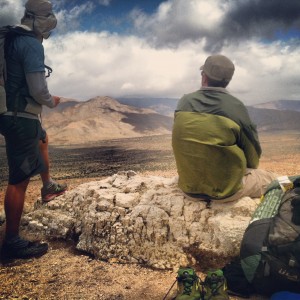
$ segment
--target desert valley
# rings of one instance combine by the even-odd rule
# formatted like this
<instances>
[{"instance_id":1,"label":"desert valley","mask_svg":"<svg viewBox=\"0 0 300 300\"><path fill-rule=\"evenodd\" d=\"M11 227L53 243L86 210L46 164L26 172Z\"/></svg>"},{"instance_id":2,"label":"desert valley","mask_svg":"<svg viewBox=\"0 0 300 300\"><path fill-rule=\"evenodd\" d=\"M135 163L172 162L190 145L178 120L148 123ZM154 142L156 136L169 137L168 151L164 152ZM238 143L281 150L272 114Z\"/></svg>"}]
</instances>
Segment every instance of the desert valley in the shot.
<instances>
[{"instance_id":1,"label":"desert valley","mask_svg":"<svg viewBox=\"0 0 300 300\"><path fill-rule=\"evenodd\" d=\"M157 99L150 101L143 99L113 99L109 97L98 97L82 102L66 98L57 110L45 110L42 121L48 133L51 141L50 152L53 177L59 181L68 183L70 191L82 183L102 179L123 170L133 170L139 174L169 177L176 176L176 168L171 146L171 135L173 116L176 100L172 99ZM162 299L176 278L176 270L155 270L134 264L122 264L111 261L96 260L91 256L76 250L72 241L58 240L49 240L51 249L44 257L27 261L17 261L0 265L0 299L96 299L109 300ZM285 100L248 107L250 116L257 125L263 150L260 167L284 175L293 175L300 174L300 101L289 101ZM3 200L7 174L4 141L0 139L0 224L4 222ZM39 178L35 177L30 184L25 211L29 212L40 195L40 185ZM265 299L258 296L252 299ZM0 232L2 238L4 225Z\"/></svg>"}]
</instances>

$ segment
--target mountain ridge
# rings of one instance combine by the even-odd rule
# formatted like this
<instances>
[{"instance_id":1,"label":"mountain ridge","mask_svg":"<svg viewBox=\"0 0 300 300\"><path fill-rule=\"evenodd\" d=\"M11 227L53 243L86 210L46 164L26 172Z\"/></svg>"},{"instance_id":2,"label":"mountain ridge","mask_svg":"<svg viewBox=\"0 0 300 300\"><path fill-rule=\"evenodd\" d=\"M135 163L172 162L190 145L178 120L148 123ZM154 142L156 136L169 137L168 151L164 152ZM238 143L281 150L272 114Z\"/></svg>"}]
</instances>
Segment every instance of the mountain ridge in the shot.
<instances>
[{"instance_id":1,"label":"mountain ridge","mask_svg":"<svg viewBox=\"0 0 300 300\"><path fill-rule=\"evenodd\" d=\"M271 101L254 105L252 105L252 107L257 108L268 109L281 110L285 110L296 111L300 112L300 101L298 100L277 100L275 101Z\"/></svg>"},{"instance_id":2,"label":"mountain ridge","mask_svg":"<svg viewBox=\"0 0 300 300\"><path fill-rule=\"evenodd\" d=\"M85 101L78 101L74 99L69 99L63 98L61 103L56 109L46 109L43 114L43 125L47 131L52 143L66 145L93 143L100 140L111 139L117 139L129 137L137 137L147 135L151 135L170 134L172 129L174 111L176 107L177 103L175 99L167 98L122 98L118 100L108 96L98 96ZM259 132L286 130L300 130L300 101L290 101L284 100L288 102L280 101L276 101L264 103L247 107L251 120L256 124Z\"/></svg>"},{"instance_id":3,"label":"mountain ridge","mask_svg":"<svg viewBox=\"0 0 300 300\"><path fill-rule=\"evenodd\" d=\"M62 98L60 103L56 108L52 109L44 107L42 117L42 125L46 130L52 145L78 145L95 143L102 140L129 138L153 135L171 134L173 123L174 111L178 102L171 98L125 98L117 99L107 96L98 96L84 101L79 101L75 99L67 98ZM247 107L251 119L257 126L258 132L270 132L288 130L300 130L300 101L292 100L282 100L263 103ZM4 139L0 137L1 144L4 144Z\"/></svg>"},{"instance_id":4,"label":"mountain ridge","mask_svg":"<svg viewBox=\"0 0 300 300\"><path fill-rule=\"evenodd\" d=\"M138 108L123 104L112 98L107 96L98 96L83 102L79 102L75 100L62 99L62 106L60 110L52 109L46 109L43 114L43 124L53 144L60 144L64 145L93 143L105 139L116 139L130 137L137 137L145 135L153 135L170 133L172 125L172 118L158 114L157 112L148 108Z\"/></svg>"}]
</instances>

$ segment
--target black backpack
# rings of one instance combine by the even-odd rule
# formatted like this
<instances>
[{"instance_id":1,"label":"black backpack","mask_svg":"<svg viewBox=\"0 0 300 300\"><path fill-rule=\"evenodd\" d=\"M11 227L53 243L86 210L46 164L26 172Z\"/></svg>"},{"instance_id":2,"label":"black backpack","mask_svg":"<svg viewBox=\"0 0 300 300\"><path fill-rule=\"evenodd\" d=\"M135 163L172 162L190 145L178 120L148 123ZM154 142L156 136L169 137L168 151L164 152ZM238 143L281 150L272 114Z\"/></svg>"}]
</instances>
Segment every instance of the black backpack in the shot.
<instances>
[{"instance_id":1,"label":"black backpack","mask_svg":"<svg viewBox=\"0 0 300 300\"><path fill-rule=\"evenodd\" d=\"M245 232L241 243L240 256L240 264L246 279L256 292L265 295L270 295L279 291L287 291L300 293L300 176L286 177L289 181L287 190L278 180L272 182L263 196L261 202L255 211L251 221Z\"/></svg>"}]
</instances>

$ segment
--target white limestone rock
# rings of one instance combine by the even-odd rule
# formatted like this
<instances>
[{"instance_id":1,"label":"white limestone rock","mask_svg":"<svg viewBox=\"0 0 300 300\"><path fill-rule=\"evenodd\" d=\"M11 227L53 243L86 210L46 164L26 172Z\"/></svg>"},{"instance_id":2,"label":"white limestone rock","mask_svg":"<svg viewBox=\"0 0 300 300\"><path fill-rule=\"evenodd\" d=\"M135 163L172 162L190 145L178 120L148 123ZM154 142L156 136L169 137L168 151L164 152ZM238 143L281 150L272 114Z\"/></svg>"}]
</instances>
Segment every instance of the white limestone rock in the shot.
<instances>
[{"instance_id":1,"label":"white limestone rock","mask_svg":"<svg viewBox=\"0 0 300 300\"><path fill-rule=\"evenodd\" d=\"M207 208L205 202L188 199L177 186L177 179L152 176L142 176L130 171L119 173L100 181L96 181L83 184L48 203L43 205L39 200L35 205L35 209L24 216L23 221L24 228L32 232L58 238L77 238L77 248L92 254L99 259L127 262L142 263L155 268L176 268L180 265L199 264L203 266L204 262L212 267L213 263L218 264L221 259L225 260L238 255L240 243L244 232L258 203L258 199L253 199L246 197L231 203L223 203L213 202L211 208Z\"/></svg>"}]
</instances>

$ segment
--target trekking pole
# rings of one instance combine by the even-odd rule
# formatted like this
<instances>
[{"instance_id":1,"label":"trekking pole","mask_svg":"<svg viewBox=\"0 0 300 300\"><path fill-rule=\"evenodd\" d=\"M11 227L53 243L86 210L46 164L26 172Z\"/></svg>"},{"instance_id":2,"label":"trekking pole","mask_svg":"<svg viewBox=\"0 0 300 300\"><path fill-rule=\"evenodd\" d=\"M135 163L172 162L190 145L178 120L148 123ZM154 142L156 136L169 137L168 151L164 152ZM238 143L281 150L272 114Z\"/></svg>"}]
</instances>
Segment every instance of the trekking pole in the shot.
<instances>
[{"instance_id":1,"label":"trekking pole","mask_svg":"<svg viewBox=\"0 0 300 300\"><path fill-rule=\"evenodd\" d=\"M168 295L177 281L176 279L166 294L162 300L165 300Z\"/></svg>"}]
</instances>

